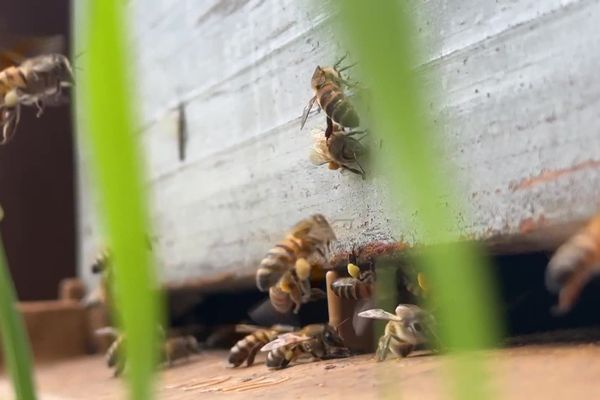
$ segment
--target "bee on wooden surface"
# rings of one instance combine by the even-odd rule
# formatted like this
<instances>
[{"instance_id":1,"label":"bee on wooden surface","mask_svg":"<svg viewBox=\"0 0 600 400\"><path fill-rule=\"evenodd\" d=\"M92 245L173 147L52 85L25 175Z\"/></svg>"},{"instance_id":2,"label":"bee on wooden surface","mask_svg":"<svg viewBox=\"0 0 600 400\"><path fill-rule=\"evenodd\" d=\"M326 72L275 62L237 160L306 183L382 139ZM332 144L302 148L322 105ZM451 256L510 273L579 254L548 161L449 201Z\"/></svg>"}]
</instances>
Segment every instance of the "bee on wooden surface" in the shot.
<instances>
[{"instance_id":1,"label":"bee on wooden surface","mask_svg":"<svg viewBox=\"0 0 600 400\"><path fill-rule=\"evenodd\" d=\"M310 157L310 161L315 165L319 165L328 164L328 168L332 170L346 170L359 175L365 180L366 174L359 160L366 155L366 147L357 139L351 137L351 133L345 134L338 125L334 125L331 135L324 135L322 130L312 130L314 142Z\"/></svg>"},{"instance_id":2,"label":"bee on wooden surface","mask_svg":"<svg viewBox=\"0 0 600 400\"><path fill-rule=\"evenodd\" d=\"M200 353L200 347L195 337L190 335L171 337L165 338L164 332L161 327L160 332L161 336L160 355L160 359L168 367L172 366L175 361L182 359L188 359L191 355ZM114 338L113 342L106 352L106 360L108 368L114 369L113 374L114 377L120 376L126 366L126 360L124 356L124 348L127 339L125 334L121 334L115 329L111 327L107 327L96 330L96 334L100 336L110 336Z\"/></svg>"},{"instance_id":3,"label":"bee on wooden surface","mask_svg":"<svg viewBox=\"0 0 600 400\"><path fill-rule=\"evenodd\" d=\"M348 357L350 354L336 330L327 324L312 324L305 327L298 332L286 333L281 335L261 348L262 352L269 352L267 356L267 367L273 369L281 369L287 367L289 363L301 357L307 356L311 356L315 359L326 359Z\"/></svg>"},{"instance_id":4,"label":"bee on wooden surface","mask_svg":"<svg viewBox=\"0 0 600 400\"><path fill-rule=\"evenodd\" d=\"M548 289L559 294L559 301L554 310L557 314L567 313L574 306L587 283L596 275L600 273L600 214L596 214L583 228L557 249L549 262L546 272L546 284Z\"/></svg>"},{"instance_id":5,"label":"bee on wooden surface","mask_svg":"<svg viewBox=\"0 0 600 400\"><path fill-rule=\"evenodd\" d=\"M331 121L345 128L355 128L359 126L360 121L358 115L353 106L343 91L343 86L351 86L350 83L341 76L341 72L353 66L354 65L338 68L346 56L344 56L332 67L323 67L317 66L311 79L311 84L314 94L306 107L302 116L301 129L303 128L310 112L314 105L315 100L321 109L325 110L328 120L328 128L331 127ZM329 128L326 133L327 138L331 134L331 130Z\"/></svg>"},{"instance_id":6,"label":"bee on wooden surface","mask_svg":"<svg viewBox=\"0 0 600 400\"><path fill-rule=\"evenodd\" d=\"M370 298L373 294L375 279L375 275L371 265L371 269L362 271L355 263L357 258L354 254L350 257L355 259L349 261L347 265L347 270L350 276L336 279L331 285L331 289L336 296L347 299L352 299L356 300Z\"/></svg>"},{"instance_id":7,"label":"bee on wooden surface","mask_svg":"<svg viewBox=\"0 0 600 400\"><path fill-rule=\"evenodd\" d=\"M432 337L432 327L434 323L433 317L428 313L416 305L406 304L396 306L395 315L380 309L373 309L361 312L357 315L366 318L390 321L386 325L384 334L379 340L376 356L378 361L384 361L389 352L399 357L406 357L418 346L429 342Z\"/></svg>"},{"instance_id":8,"label":"bee on wooden surface","mask_svg":"<svg viewBox=\"0 0 600 400\"><path fill-rule=\"evenodd\" d=\"M311 265L308 260L316 257L325 261L330 244L336 237L331 227L323 215L316 214L297 223L289 232L284 239L272 248L261 262L256 274L256 283L259 290L266 291L278 283L287 272L294 270L299 281L305 281L309 278L311 271Z\"/></svg>"},{"instance_id":9,"label":"bee on wooden surface","mask_svg":"<svg viewBox=\"0 0 600 400\"><path fill-rule=\"evenodd\" d=\"M263 346L277 338L280 334L293 331L295 329L291 326L275 325L270 328L262 328L250 325L243 325L243 324L236 327L236 332L250 333L235 344L230 351L228 361L233 367L237 367L245 361L249 368L254 362L255 357L257 353Z\"/></svg>"}]
</instances>

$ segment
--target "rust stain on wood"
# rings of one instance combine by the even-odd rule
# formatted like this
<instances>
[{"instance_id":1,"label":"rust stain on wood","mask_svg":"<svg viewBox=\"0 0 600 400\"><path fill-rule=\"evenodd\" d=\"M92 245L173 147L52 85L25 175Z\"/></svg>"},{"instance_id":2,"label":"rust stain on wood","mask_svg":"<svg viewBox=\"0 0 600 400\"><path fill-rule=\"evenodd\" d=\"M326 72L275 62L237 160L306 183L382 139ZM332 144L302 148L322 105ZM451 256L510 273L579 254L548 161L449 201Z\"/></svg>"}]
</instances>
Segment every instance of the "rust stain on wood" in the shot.
<instances>
[{"instance_id":1,"label":"rust stain on wood","mask_svg":"<svg viewBox=\"0 0 600 400\"><path fill-rule=\"evenodd\" d=\"M509 185L509 189L514 192L520 190L529 188L541 184L553 181L561 177L581 170L600 167L600 161L596 160L588 160L567 168L552 170L544 170L539 174L533 177L523 179L517 182L513 182Z\"/></svg>"}]
</instances>

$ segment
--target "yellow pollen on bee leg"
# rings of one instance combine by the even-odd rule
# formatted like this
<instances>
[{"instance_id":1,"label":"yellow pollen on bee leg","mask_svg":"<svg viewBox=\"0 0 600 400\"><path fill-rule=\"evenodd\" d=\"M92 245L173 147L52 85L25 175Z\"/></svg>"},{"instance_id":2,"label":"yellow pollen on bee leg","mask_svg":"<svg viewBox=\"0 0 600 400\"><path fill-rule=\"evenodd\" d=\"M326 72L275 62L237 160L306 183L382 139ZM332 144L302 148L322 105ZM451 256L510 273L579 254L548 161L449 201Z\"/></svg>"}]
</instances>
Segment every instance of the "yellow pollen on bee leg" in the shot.
<instances>
[{"instance_id":1,"label":"yellow pollen on bee leg","mask_svg":"<svg viewBox=\"0 0 600 400\"><path fill-rule=\"evenodd\" d=\"M328 164L328 168L331 170L336 170L340 168L340 165L334 162L329 162Z\"/></svg>"},{"instance_id":2,"label":"yellow pollen on bee leg","mask_svg":"<svg viewBox=\"0 0 600 400\"><path fill-rule=\"evenodd\" d=\"M358 278L358 277L360 274L360 268L356 265L352 263L348 263L347 268L349 275L354 278Z\"/></svg>"},{"instance_id":3,"label":"yellow pollen on bee leg","mask_svg":"<svg viewBox=\"0 0 600 400\"><path fill-rule=\"evenodd\" d=\"M311 270L311 266L306 259L302 258L300 258L296 260L295 267L296 273L297 275L301 280L308 279L310 275Z\"/></svg>"},{"instance_id":4,"label":"yellow pollen on bee leg","mask_svg":"<svg viewBox=\"0 0 600 400\"><path fill-rule=\"evenodd\" d=\"M417 281L419 286L423 291L427 292L428 289L425 277L423 273L419 272L417 275Z\"/></svg>"},{"instance_id":5,"label":"yellow pollen on bee leg","mask_svg":"<svg viewBox=\"0 0 600 400\"><path fill-rule=\"evenodd\" d=\"M18 96L16 91L14 90L10 90L12 91L7 92L4 97L4 102L7 107L13 107L17 105L18 103Z\"/></svg>"}]
</instances>

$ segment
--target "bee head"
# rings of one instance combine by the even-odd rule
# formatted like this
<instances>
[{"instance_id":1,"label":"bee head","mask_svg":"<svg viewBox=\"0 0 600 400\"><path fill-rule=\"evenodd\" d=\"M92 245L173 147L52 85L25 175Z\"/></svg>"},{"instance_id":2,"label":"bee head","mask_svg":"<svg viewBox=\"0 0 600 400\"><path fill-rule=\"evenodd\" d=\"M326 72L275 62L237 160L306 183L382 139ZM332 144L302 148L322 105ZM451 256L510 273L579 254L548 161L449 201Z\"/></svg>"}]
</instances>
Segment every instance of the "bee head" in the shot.
<instances>
[{"instance_id":1,"label":"bee head","mask_svg":"<svg viewBox=\"0 0 600 400\"><path fill-rule=\"evenodd\" d=\"M345 347L343 340L333 327L328 325L324 325L322 337L323 342L328 346L333 347Z\"/></svg>"}]
</instances>

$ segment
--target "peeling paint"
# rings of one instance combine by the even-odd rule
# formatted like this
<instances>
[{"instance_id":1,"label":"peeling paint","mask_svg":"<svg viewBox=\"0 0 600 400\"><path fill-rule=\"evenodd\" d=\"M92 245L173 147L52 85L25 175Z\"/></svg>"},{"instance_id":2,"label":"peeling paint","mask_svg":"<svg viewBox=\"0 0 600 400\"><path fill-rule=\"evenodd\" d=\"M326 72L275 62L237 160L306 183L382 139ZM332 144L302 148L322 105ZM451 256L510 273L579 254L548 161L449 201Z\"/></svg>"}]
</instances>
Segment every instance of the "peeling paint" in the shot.
<instances>
[{"instance_id":1,"label":"peeling paint","mask_svg":"<svg viewBox=\"0 0 600 400\"><path fill-rule=\"evenodd\" d=\"M567 168L552 170L544 170L539 174L533 177L523 179L517 182L513 182L509 184L509 189L514 192L520 190L527 189L537 185L543 184L554 181L566 175L574 173L582 170L600 168L600 161L591 159Z\"/></svg>"}]
</instances>

